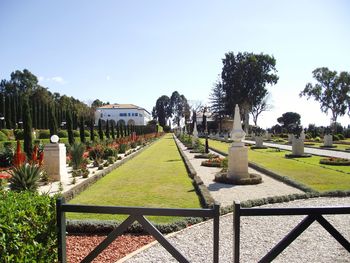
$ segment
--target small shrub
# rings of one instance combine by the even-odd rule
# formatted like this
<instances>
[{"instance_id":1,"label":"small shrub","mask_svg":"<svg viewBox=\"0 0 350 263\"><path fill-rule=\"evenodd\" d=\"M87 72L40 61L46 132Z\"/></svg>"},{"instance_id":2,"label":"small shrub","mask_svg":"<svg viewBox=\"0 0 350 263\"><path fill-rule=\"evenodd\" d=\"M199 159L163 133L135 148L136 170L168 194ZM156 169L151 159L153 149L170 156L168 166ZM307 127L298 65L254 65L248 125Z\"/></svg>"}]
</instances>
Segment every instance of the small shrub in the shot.
<instances>
[{"instance_id":1,"label":"small shrub","mask_svg":"<svg viewBox=\"0 0 350 263\"><path fill-rule=\"evenodd\" d=\"M105 167L101 164L98 166L98 170L103 170L104 168Z\"/></svg>"},{"instance_id":2,"label":"small shrub","mask_svg":"<svg viewBox=\"0 0 350 263\"><path fill-rule=\"evenodd\" d=\"M57 134L59 138L68 138L68 132L65 130L60 130L60 132L59 130Z\"/></svg>"},{"instance_id":3,"label":"small shrub","mask_svg":"<svg viewBox=\"0 0 350 263\"><path fill-rule=\"evenodd\" d=\"M333 137L333 141L339 141L340 140L337 134L334 134Z\"/></svg>"},{"instance_id":4,"label":"small shrub","mask_svg":"<svg viewBox=\"0 0 350 263\"><path fill-rule=\"evenodd\" d=\"M14 149L11 144L4 146L4 147L2 151L0 151L0 167L7 167L11 166L13 161L14 155Z\"/></svg>"},{"instance_id":5,"label":"small shrub","mask_svg":"<svg viewBox=\"0 0 350 263\"><path fill-rule=\"evenodd\" d=\"M317 137L314 138L314 141L317 142L321 142L321 138L317 136Z\"/></svg>"},{"instance_id":6,"label":"small shrub","mask_svg":"<svg viewBox=\"0 0 350 263\"><path fill-rule=\"evenodd\" d=\"M80 135L79 131L75 130L73 130L73 136L76 137L80 137Z\"/></svg>"},{"instance_id":7,"label":"small shrub","mask_svg":"<svg viewBox=\"0 0 350 263\"><path fill-rule=\"evenodd\" d=\"M115 157L113 156L109 156L107 160L109 164L113 164L115 161Z\"/></svg>"},{"instance_id":8,"label":"small shrub","mask_svg":"<svg viewBox=\"0 0 350 263\"><path fill-rule=\"evenodd\" d=\"M24 192L19 193L11 191L0 192L0 224L1 228L0 249L0 254L1 262L57 262L57 243L55 207L55 198L44 195L40 195L36 193Z\"/></svg>"},{"instance_id":9,"label":"small shrub","mask_svg":"<svg viewBox=\"0 0 350 263\"><path fill-rule=\"evenodd\" d=\"M88 130L84 130L84 136L86 137L90 137L90 132Z\"/></svg>"},{"instance_id":10,"label":"small shrub","mask_svg":"<svg viewBox=\"0 0 350 263\"><path fill-rule=\"evenodd\" d=\"M48 130L40 130L38 136L39 139L49 139L50 137L50 131Z\"/></svg>"},{"instance_id":11,"label":"small shrub","mask_svg":"<svg viewBox=\"0 0 350 263\"><path fill-rule=\"evenodd\" d=\"M117 160L122 160L122 157L120 156L118 156Z\"/></svg>"},{"instance_id":12,"label":"small shrub","mask_svg":"<svg viewBox=\"0 0 350 263\"><path fill-rule=\"evenodd\" d=\"M113 148L111 147L107 147L104 149L103 158L104 159L108 159L109 157L113 157L117 155L117 151Z\"/></svg>"},{"instance_id":13,"label":"small shrub","mask_svg":"<svg viewBox=\"0 0 350 263\"><path fill-rule=\"evenodd\" d=\"M24 138L24 133L22 129L18 129L14 130L15 141L16 140L23 140Z\"/></svg>"},{"instance_id":14,"label":"small shrub","mask_svg":"<svg viewBox=\"0 0 350 263\"><path fill-rule=\"evenodd\" d=\"M137 143L135 142L131 142L130 147L133 149L137 147Z\"/></svg>"},{"instance_id":15,"label":"small shrub","mask_svg":"<svg viewBox=\"0 0 350 263\"><path fill-rule=\"evenodd\" d=\"M119 153L126 153L127 150L129 150L129 145L127 144L120 144L119 149Z\"/></svg>"},{"instance_id":16,"label":"small shrub","mask_svg":"<svg viewBox=\"0 0 350 263\"><path fill-rule=\"evenodd\" d=\"M337 134L339 140L344 140L345 138L343 134L339 133L340 134Z\"/></svg>"},{"instance_id":17,"label":"small shrub","mask_svg":"<svg viewBox=\"0 0 350 263\"><path fill-rule=\"evenodd\" d=\"M73 184L76 184L76 179L77 178L73 177L71 183L71 184L75 185Z\"/></svg>"},{"instance_id":18,"label":"small shrub","mask_svg":"<svg viewBox=\"0 0 350 263\"><path fill-rule=\"evenodd\" d=\"M7 141L8 139L7 135L1 131L0 132L0 141Z\"/></svg>"},{"instance_id":19,"label":"small shrub","mask_svg":"<svg viewBox=\"0 0 350 263\"><path fill-rule=\"evenodd\" d=\"M80 143L75 143L71 146L70 153L73 170L79 169L84 164L84 160L83 156L85 149L85 148L84 144Z\"/></svg>"},{"instance_id":20,"label":"small shrub","mask_svg":"<svg viewBox=\"0 0 350 263\"><path fill-rule=\"evenodd\" d=\"M9 179L10 185L10 189L16 191L24 191L26 190L34 192L36 191L38 187L38 183L41 177L42 171L40 167L36 165L25 164L18 167L14 167L14 169L10 172L11 174L11 178Z\"/></svg>"}]
</instances>

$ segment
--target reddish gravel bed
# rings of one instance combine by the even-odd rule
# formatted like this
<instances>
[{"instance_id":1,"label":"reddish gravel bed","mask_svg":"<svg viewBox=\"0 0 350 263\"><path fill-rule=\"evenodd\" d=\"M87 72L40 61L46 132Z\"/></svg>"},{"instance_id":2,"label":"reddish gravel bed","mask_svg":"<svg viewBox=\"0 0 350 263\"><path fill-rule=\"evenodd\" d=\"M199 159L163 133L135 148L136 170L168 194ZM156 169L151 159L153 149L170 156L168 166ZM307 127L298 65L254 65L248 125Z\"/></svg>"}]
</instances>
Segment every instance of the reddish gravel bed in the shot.
<instances>
[{"instance_id":1,"label":"reddish gravel bed","mask_svg":"<svg viewBox=\"0 0 350 263\"><path fill-rule=\"evenodd\" d=\"M101 262L106 263L115 262L130 253L155 240L153 237L148 235L121 235L109 245L93 262ZM68 235L67 238L67 262L72 263L78 263L103 240L107 236L95 235Z\"/></svg>"}]
</instances>

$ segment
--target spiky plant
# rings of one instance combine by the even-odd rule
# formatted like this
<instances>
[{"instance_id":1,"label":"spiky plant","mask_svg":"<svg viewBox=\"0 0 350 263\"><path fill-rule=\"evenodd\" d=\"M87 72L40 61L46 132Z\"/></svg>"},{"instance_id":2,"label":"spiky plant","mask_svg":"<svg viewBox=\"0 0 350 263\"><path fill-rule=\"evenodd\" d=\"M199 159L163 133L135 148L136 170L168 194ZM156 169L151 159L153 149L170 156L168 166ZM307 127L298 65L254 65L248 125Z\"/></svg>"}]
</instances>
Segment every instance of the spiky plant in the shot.
<instances>
[{"instance_id":1,"label":"spiky plant","mask_svg":"<svg viewBox=\"0 0 350 263\"><path fill-rule=\"evenodd\" d=\"M83 163L84 162L83 153L84 155L85 148L84 144L80 143L74 143L71 148L70 151L71 158L73 170L79 169Z\"/></svg>"},{"instance_id":2,"label":"spiky plant","mask_svg":"<svg viewBox=\"0 0 350 263\"><path fill-rule=\"evenodd\" d=\"M11 172L11 177L9 180L10 185L10 189L16 191L20 192L26 190L34 192L36 191L38 187L38 183L41 177L42 172L41 168L37 165L28 164L24 164L22 165L14 168Z\"/></svg>"}]
</instances>

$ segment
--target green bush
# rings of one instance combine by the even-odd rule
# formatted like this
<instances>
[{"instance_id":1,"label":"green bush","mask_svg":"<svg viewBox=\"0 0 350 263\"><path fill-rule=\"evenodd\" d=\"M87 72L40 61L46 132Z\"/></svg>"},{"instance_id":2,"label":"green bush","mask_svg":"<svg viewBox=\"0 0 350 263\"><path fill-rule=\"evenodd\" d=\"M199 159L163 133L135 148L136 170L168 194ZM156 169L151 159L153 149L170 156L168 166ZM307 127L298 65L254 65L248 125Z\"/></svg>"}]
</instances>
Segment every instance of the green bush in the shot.
<instances>
[{"instance_id":1,"label":"green bush","mask_svg":"<svg viewBox=\"0 0 350 263\"><path fill-rule=\"evenodd\" d=\"M55 199L46 195L41 195L29 192L23 192L19 193L11 191L2 191L0 195L0 248L1 262L57 262L57 256L55 206Z\"/></svg>"},{"instance_id":2,"label":"green bush","mask_svg":"<svg viewBox=\"0 0 350 263\"><path fill-rule=\"evenodd\" d=\"M81 143L75 143L71 146L70 150L70 154L72 163L72 166L73 170L80 169L84 162L83 154L84 154L85 149L85 145Z\"/></svg>"},{"instance_id":3,"label":"green bush","mask_svg":"<svg viewBox=\"0 0 350 263\"><path fill-rule=\"evenodd\" d=\"M337 135L339 139L340 140L344 140L345 138L343 134L340 133L338 134Z\"/></svg>"},{"instance_id":4,"label":"green bush","mask_svg":"<svg viewBox=\"0 0 350 263\"><path fill-rule=\"evenodd\" d=\"M316 142L321 142L321 138L319 137L315 137L314 140Z\"/></svg>"},{"instance_id":5,"label":"green bush","mask_svg":"<svg viewBox=\"0 0 350 263\"><path fill-rule=\"evenodd\" d=\"M119 149L119 153L124 153L129 149L129 145L127 144L120 144Z\"/></svg>"},{"instance_id":6,"label":"green bush","mask_svg":"<svg viewBox=\"0 0 350 263\"><path fill-rule=\"evenodd\" d=\"M90 137L90 132L88 130L84 130L84 136L86 137Z\"/></svg>"},{"instance_id":7,"label":"green bush","mask_svg":"<svg viewBox=\"0 0 350 263\"><path fill-rule=\"evenodd\" d=\"M76 137L80 137L80 135L79 131L75 130L73 130L73 136Z\"/></svg>"},{"instance_id":8,"label":"green bush","mask_svg":"<svg viewBox=\"0 0 350 263\"><path fill-rule=\"evenodd\" d=\"M340 140L337 134L334 134L333 137L333 141L339 141Z\"/></svg>"},{"instance_id":9,"label":"green bush","mask_svg":"<svg viewBox=\"0 0 350 263\"><path fill-rule=\"evenodd\" d=\"M66 130L62 130L58 131L58 132L57 134L59 138L68 138L68 134Z\"/></svg>"},{"instance_id":10,"label":"green bush","mask_svg":"<svg viewBox=\"0 0 350 263\"><path fill-rule=\"evenodd\" d=\"M104 150L103 157L103 159L108 159L109 157L113 157L117 156L117 152L114 148L108 147L107 146Z\"/></svg>"},{"instance_id":11,"label":"green bush","mask_svg":"<svg viewBox=\"0 0 350 263\"><path fill-rule=\"evenodd\" d=\"M13 159L14 155L14 149L10 143L10 145L3 146L5 147L0 151L0 167L10 167L12 164Z\"/></svg>"},{"instance_id":12,"label":"green bush","mask_svg":"<svg viewBox=\"0 0 350 263\"><path fill-rule=\"evenodd\" d=\"M24 133L22 129L16 129L14 132L15 139L18 140L23 140L24 138Z\"/></svg>"},{"instance_id":13,"label":"green bush","mask_svg":"<svg viewBox=\"0 0 350 263\"><path fill-rule=\"evenodd\" d=\"M39 139L49 139L50 137L50 131L48 130L40 130L38 136Z\"/></svg>"},{"instance_id":14,"label":"green bush","mask_svg":"<svg viewBox=\"0 0 350 263\"><path fill-rule=\"evenodd\" d=\"M8 139L7 135L3 132L1 130L0 133L0 141L7 141Z\"/></svg>"},{"instance_id":15,"label":"green bush","mask_svg":"<svg viewBox=\"0 0 350 263\"><path fill-rule=\"evenodd\" d=\"M10 140L14 138L14 135L12 130L8 129L2 129L1 131L7 136L8 140Z\"/></svg>"}]
</instances>

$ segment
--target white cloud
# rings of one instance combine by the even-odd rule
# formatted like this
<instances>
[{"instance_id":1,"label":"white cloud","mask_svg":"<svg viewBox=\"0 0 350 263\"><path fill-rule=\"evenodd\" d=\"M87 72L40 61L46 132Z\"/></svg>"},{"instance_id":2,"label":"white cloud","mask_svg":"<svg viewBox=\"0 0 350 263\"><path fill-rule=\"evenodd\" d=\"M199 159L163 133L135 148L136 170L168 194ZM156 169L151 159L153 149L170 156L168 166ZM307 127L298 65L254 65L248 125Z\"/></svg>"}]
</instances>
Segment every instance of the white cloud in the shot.
<instances>
[{"instance_id":1,"label":"white cloud","mask_svg":"<svg viewBox=\"0 0 350 263\"><path fill-rule=\"evenodd\" d=\"M51 80L60 84L65 84L66 83L64 79L63 78L59 76L54 76L56 77L52 77Z\"/></svg>"},{"instance_id":2,"label":"white cloud","mask_svg":"<svg viewBox=\"0 0 350 263\"><path fill-rule=\"evenodd\" d=\"M47 82L45 83L51 82L55 82L61 84L66 84L66 82L63 77L59 76L49 77L39 76L38 78L39 82Z\"/></svg>"}]
</instances>

